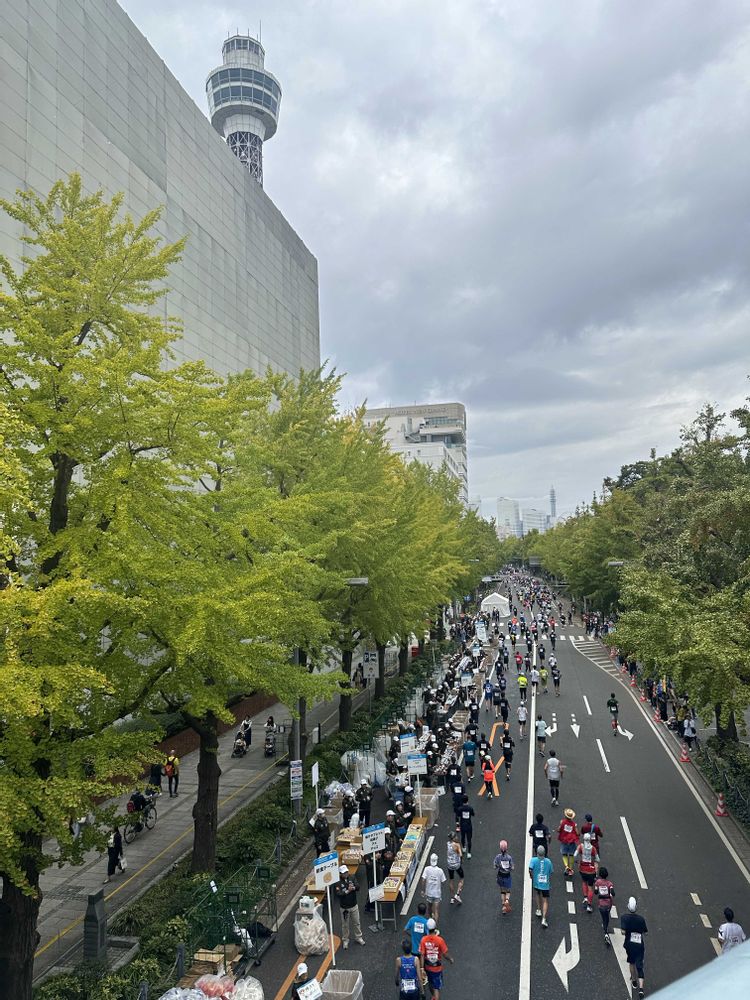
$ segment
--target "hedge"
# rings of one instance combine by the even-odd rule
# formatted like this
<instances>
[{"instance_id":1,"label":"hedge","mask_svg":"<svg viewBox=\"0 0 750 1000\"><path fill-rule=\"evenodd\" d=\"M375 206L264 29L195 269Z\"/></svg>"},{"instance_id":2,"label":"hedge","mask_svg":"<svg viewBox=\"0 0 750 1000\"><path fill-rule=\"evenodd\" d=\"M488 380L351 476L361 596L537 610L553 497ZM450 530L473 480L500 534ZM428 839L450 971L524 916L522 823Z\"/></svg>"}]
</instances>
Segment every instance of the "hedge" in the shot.
<instances>
[{"instance_id":1,"label":"hedge","mask_svg":"<svg viewBox=\"0 0 750 1000\"><path fill-rule=\"evenodd\" d=\"M108 973L100 968L82 965L69 974L49 978L35 990L35 1000L130 1000L137 995L137 984L145 980L152 984L151 996L158 998L158 985L168 980L174 963L176 945L189 939L191 928L186 918L198 894L212 876L190 874L188 857L178 863L173 870L125 908L110 924L110 933L140 939L139 957L118 973ZM288 782L276 781L225 823L218 832L216 877L217 881L272 855L278 834L289 831L291 823ZM341 755L369 743L385 722L402 712L413 692L429 675L433 668L432 659L421 655L414 660L405 674L394 678L388 683L385 696L378 700L379 715L373 716L364 708L354 713L350 730L327 737L308 754L306 765L308 779L305 783L307 805L315 799L310 788L309 773L313 763L318 761L322 787L341 775ZM292 859L309 836L305 828L283 840L281 869Z\"/></svg>"}]
</instances>

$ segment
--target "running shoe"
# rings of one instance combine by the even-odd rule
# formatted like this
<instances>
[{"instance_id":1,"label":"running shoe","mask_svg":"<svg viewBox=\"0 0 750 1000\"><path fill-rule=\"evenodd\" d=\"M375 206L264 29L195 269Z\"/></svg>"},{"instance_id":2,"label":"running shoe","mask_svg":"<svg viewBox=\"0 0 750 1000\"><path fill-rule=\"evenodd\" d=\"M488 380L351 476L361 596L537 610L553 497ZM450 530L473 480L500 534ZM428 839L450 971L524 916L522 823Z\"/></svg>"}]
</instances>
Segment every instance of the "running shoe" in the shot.
<instances>
[{"instance_id":1,"label":"running shoe","mask_svg":"<svg viewBox=\"0 0 750 1000\"><path fill-rule=\"evenodd\" d=\"M536 910L536 915L537 917L541 917L542 915L542 911L539 909Z\"/></svg>"},{"instance_id":2,"label":"running shoe","mask_svg":"<svg viewBox=\"0 0 750 1000\"><path fill-rule=\"evenodd\" d=\"M604 938L605 944L608 946L612 945L611 944L611 939L609 934L605 932Z\"/></svg>"},{"instance_id":3,"label":"running shoe","mask_svg":"<svg viewBox=\"0 0 750 1000\"><path fill-rule=\"evenodd\" d=\"M543 918L541 922L541 926L545 928L546 928L549 926L547 921L546 918Z\"/></svg>"}]
</instances>

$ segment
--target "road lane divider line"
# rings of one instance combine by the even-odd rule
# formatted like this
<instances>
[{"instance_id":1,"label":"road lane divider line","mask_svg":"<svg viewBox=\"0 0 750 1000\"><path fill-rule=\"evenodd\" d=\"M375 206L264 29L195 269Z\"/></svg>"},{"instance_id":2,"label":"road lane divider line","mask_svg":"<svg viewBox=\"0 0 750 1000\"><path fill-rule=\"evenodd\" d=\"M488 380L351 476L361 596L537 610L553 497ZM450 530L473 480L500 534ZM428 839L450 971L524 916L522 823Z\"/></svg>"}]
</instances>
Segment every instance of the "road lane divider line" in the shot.
<instances>
[{"instance_id":1,"label":"road lane divider line","mask_svg":"<svg viewBox=\"0 0 750 1000\"><path fill-rule=\"evenodd\" d=\"M688 776L688 772L680 763L668 744L664 735L640 702L638 696L632 692L639 690L623 682L622 677L618 676L618 681L632 700L635 706L662 746L668 758L686 786L732 858L746 882L750 885L750 870L744 862L720 826L712 811L705 802ZM593 663L592 658L582 651L577 651Z\"/></svg>"},{"instance_id":2,"label":"road lane divider line","mask_svg":"<svg viewBox=\"0 0 750 1000\"><path fill-rule=\"evenodd\" d=\"M634 841L629 826L625 817L621 816L620 818L624 833L631 855L641 889L647 889L648 885L636 850Z\"/></svg>"},{"instance_id":3,"label":"road lane divider line","mask_svg":"<svg viewBox=\"0 0 750 1000\"><path fill-rule=\"evenodd\" d=\"M405 916L408 912L410 906L421 882L422 872L430 855L435 837L431 835L426 844L422 859L414 876L411 887L400 912L401 916Z\"/></svg>"},{"instance_id":4,"label":"road lane divider line","mask_svg":"<svg viewBox=\"0 0 750 1000\"><path fill-rule=\"evenodd\" d=\"M531 849L533 845L529 844L524 851L523 894L521 944L518 1000L531 1000L531 991L530 987L531 971L532 885L532 880L528 876L527 869L532 856ZM529 829L533 823L534 807L535 756L533 743L530 739L529 746L525 829ZM532 689L531 704L531 716L535 719L536 699L536 692ZM534 650L534 662L536 662L536 644Z\"/></svg>"},{"instance_id":5,"label":"road lane divider line","mask_svg":"<svg viewBox=\"0 0 750 1000\"><path fill-rule=\"evenodd\" d=\"M618 927L613 929L609 934L614 935L612 951L614 952L617 961L626 986L628 998L632 995L632 981L630 977L630 972L624 947L625 932Z\"/></svg>"},{"instance_id":6,"label":"road lane divider line","mask_svg":"<svg viewBox=\"0 0 750 1000\"><path fill-rule=\"evenodd\" d=\"M695 893L690 893L692 900L694 904L698 906L702 905L699 895Z\"/></svg>"},{"instance_id":7,"label":"road lane divider line","mask_svg":"<svg viewBox=\"0 0 750 1000\"><path fill-rule=\"evenodd\" d=\"M597 737L596 741L603 764L606 773L610 773L610 767L607 760L601 741Z\"/></svg>"},{"instance_id":8,"label":"road lane divider line","mask_svg":"<svg viewBox=\"0 0 750 1000\"><path fill-rule=\"evenodd\" d=\"M591 716L592 712L588 699L586 695L583 695L583 699L588 715Z\"/></svg>"},{"instance_id":9,"label":"road lane divider line","mask_svg":"<svg viewBox=\"0 0 750 1000\"><path fill-rule=\"evenodd\" d=\"M704 927L704 928L711 929L712 925L708 915L704 913L700 913L700 918Z\"/></svg>"},{"instance_id":10,"label":"road lane divider line","mask_svg":"<svg viewBox=\"0 0 750 1000\"><path fill-rule=\"evenodd\" d=\"M717 956L721 956L722 952L721 944L719 942L717 938L711 936L710 940L715 952Z\"/></svg>"},{"instance_id":11,"label":"road lane divider line","mask_svg":"<svg viewBox=\"0 0 750 1000\"><path fill-rule=\"evenodd\" d=\"M576 915L576 905L574 900L568 900L568 911L570 915Z\"/></svg>"}]
</instances>

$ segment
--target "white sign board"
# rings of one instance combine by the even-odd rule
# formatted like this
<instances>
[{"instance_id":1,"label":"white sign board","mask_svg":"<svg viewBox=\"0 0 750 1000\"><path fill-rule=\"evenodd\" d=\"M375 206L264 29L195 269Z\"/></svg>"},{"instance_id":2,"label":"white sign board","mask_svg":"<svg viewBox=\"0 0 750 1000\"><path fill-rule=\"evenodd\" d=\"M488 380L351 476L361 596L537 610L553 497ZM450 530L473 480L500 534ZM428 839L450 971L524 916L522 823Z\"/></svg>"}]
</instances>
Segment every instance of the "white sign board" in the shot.
<instances>
[{"instance_id":1,"label":"white sign board","mask_svg":"<svg viewBox=\"0 0 750 1000\"><path fill-rule=\"evenodd\" d=\"M319 762L314 762L312 766L311 773L311 782L314 788L318 786L319 780Z\"/></svg>"},{"instance_id":2,"label":"white sign board","mask_svg":"<svg viewBox=\"0 0 750 1000\"><path fill-rule=\"evenodd\" d=\"M408 771L410 775L427 775L427 756L424 754L413 753L408 755L407 761Z\"/></svg>"},{"instance_id":3,"label":"white sign board","mask_svg":"<svg viewBox=\"0 0 750 1000\"><path fill-rule=\"evenodd\" d=\"M384 850L386 837L386 823L379 823L362 829L362 848L363 854L370 854L379 851Z\"/></svg>"},{"instance_id":4,"label":"white sign board","mask_svg":"<svg viewBox=\"0 0 750 1000\"><path fill-rule=\"evenodd\" d=\"M466 687L470 685L473 681L473 673L469 672L462 672L461 676L460 681L462 687Z\"/></svg>"},{"instance_id":5,"label":"white sign board","mask_svg":"<svg viewBox=\"0 0 750 1000\"><path fill-rule=\"evenodd\" d=\"M384 899L384 886L381 884L370 888L368 894L370 903Z\"/></svg>"},{"instance_id":6,"label":"white sign board","mask_svg":"<svg viewBox=\"0 0 750 1000\"><path fill-rule=\"evenodd\" d=\"M319 1000L323 995L321 986L317 979L314 979L302 985L297 984L295 988L299 1000Z\"/></svg>"},{"instance_id":7,"label":"white sign board","mask_svg":"<svg viewBox=\"0 0 750 1000\"><path fill-rule=\"evenodd\" d=\"M411 734L409 735L404 735L400 737L400 749L401 753L410 753L415 751L417 743L416 735Z\"/></svg>"},{"instance_id":8,"label":"white sign board","mask_svg":"<svg viewBox=\"0 0 750 1000\"><path fill-rule=\"evenodd\" d=\"M339 882L339 860L338 853L334 851L318 857L315 862L314 867L315 883L316 889L321 890Z\"/></svg>"}]
</instances>

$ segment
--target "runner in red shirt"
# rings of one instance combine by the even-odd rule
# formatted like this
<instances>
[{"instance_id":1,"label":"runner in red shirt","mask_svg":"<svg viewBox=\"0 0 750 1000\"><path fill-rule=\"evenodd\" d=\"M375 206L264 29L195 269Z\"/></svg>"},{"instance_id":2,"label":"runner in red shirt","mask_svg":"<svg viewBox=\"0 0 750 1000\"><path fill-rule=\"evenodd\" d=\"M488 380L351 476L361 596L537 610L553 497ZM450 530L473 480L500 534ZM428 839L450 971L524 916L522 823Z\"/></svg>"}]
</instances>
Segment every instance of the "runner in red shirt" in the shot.
<instances>
[{"instance_id":1,"label":"runner in red shirt","mask_svg":"<svg viewBox=\"0 0 750 1000\"><path fill-rule=\"evenodd\" d=\"M593 888L598 869L599 855L592 842L590 833L584 833L581 841L576 848L574 856L578 861L583 887L583 903L588 913L593 912L592 902L593 898Z\"/></svg>"},{"instance_id":2,"label":"runner in red shirt","mask_svg":"<svg viewBox=\"0 0 750 1000\"><path fill-rule=\"evenodd\" d=\"M588 813L585 816L585 821L581 827L581 836L588 832L591 836L591 841L599 854L601 853L601 846L600 842L603 838L604 834L600 826L593 822L592 814Z\"/></svg>"},{"instance_id":3,"label":"runner in red shirt","mask_svg":"<svg viewBox=\"0 0 750 1000\"><path fill-rule=\"evenodd\" d=\"M421 938L419 949L420 955L433 1000L439 1000L442 987L443 957L452 963L453 959L448 952L448 947L437 928L435 921L431 917L427 923L428 933Z\"/></svg>"},{"instance_id":4,"label":"runner in red shirt","mask_svg":"<svg viewBox=\"0 0 750 1000\"><path fill-rule=\"evenodd\" d=\"M602 922L604 933L604 941L608 947L611 943L609 928L610 915L615 893L614 887L608 876L608 871L606 867L601 866L597 877L594 883L594 893L597 898L599 911Z\"/></svg>"},{"instance_id":5,"label":"runner in red shirt","mask_svg":"<svg viewBox=\"0 0 750 1000\"><path fill-rule=\"evenodd\" d=\"M579 838L577 827L575 823L575 813L573 809L568 808L564 810L564 815L558 827L558 839L561 845L561 851L564 867L564 874L569 877L573 875L573 860L575 852L575 848L578 842Z\"/></svg>"}]
</instances>

